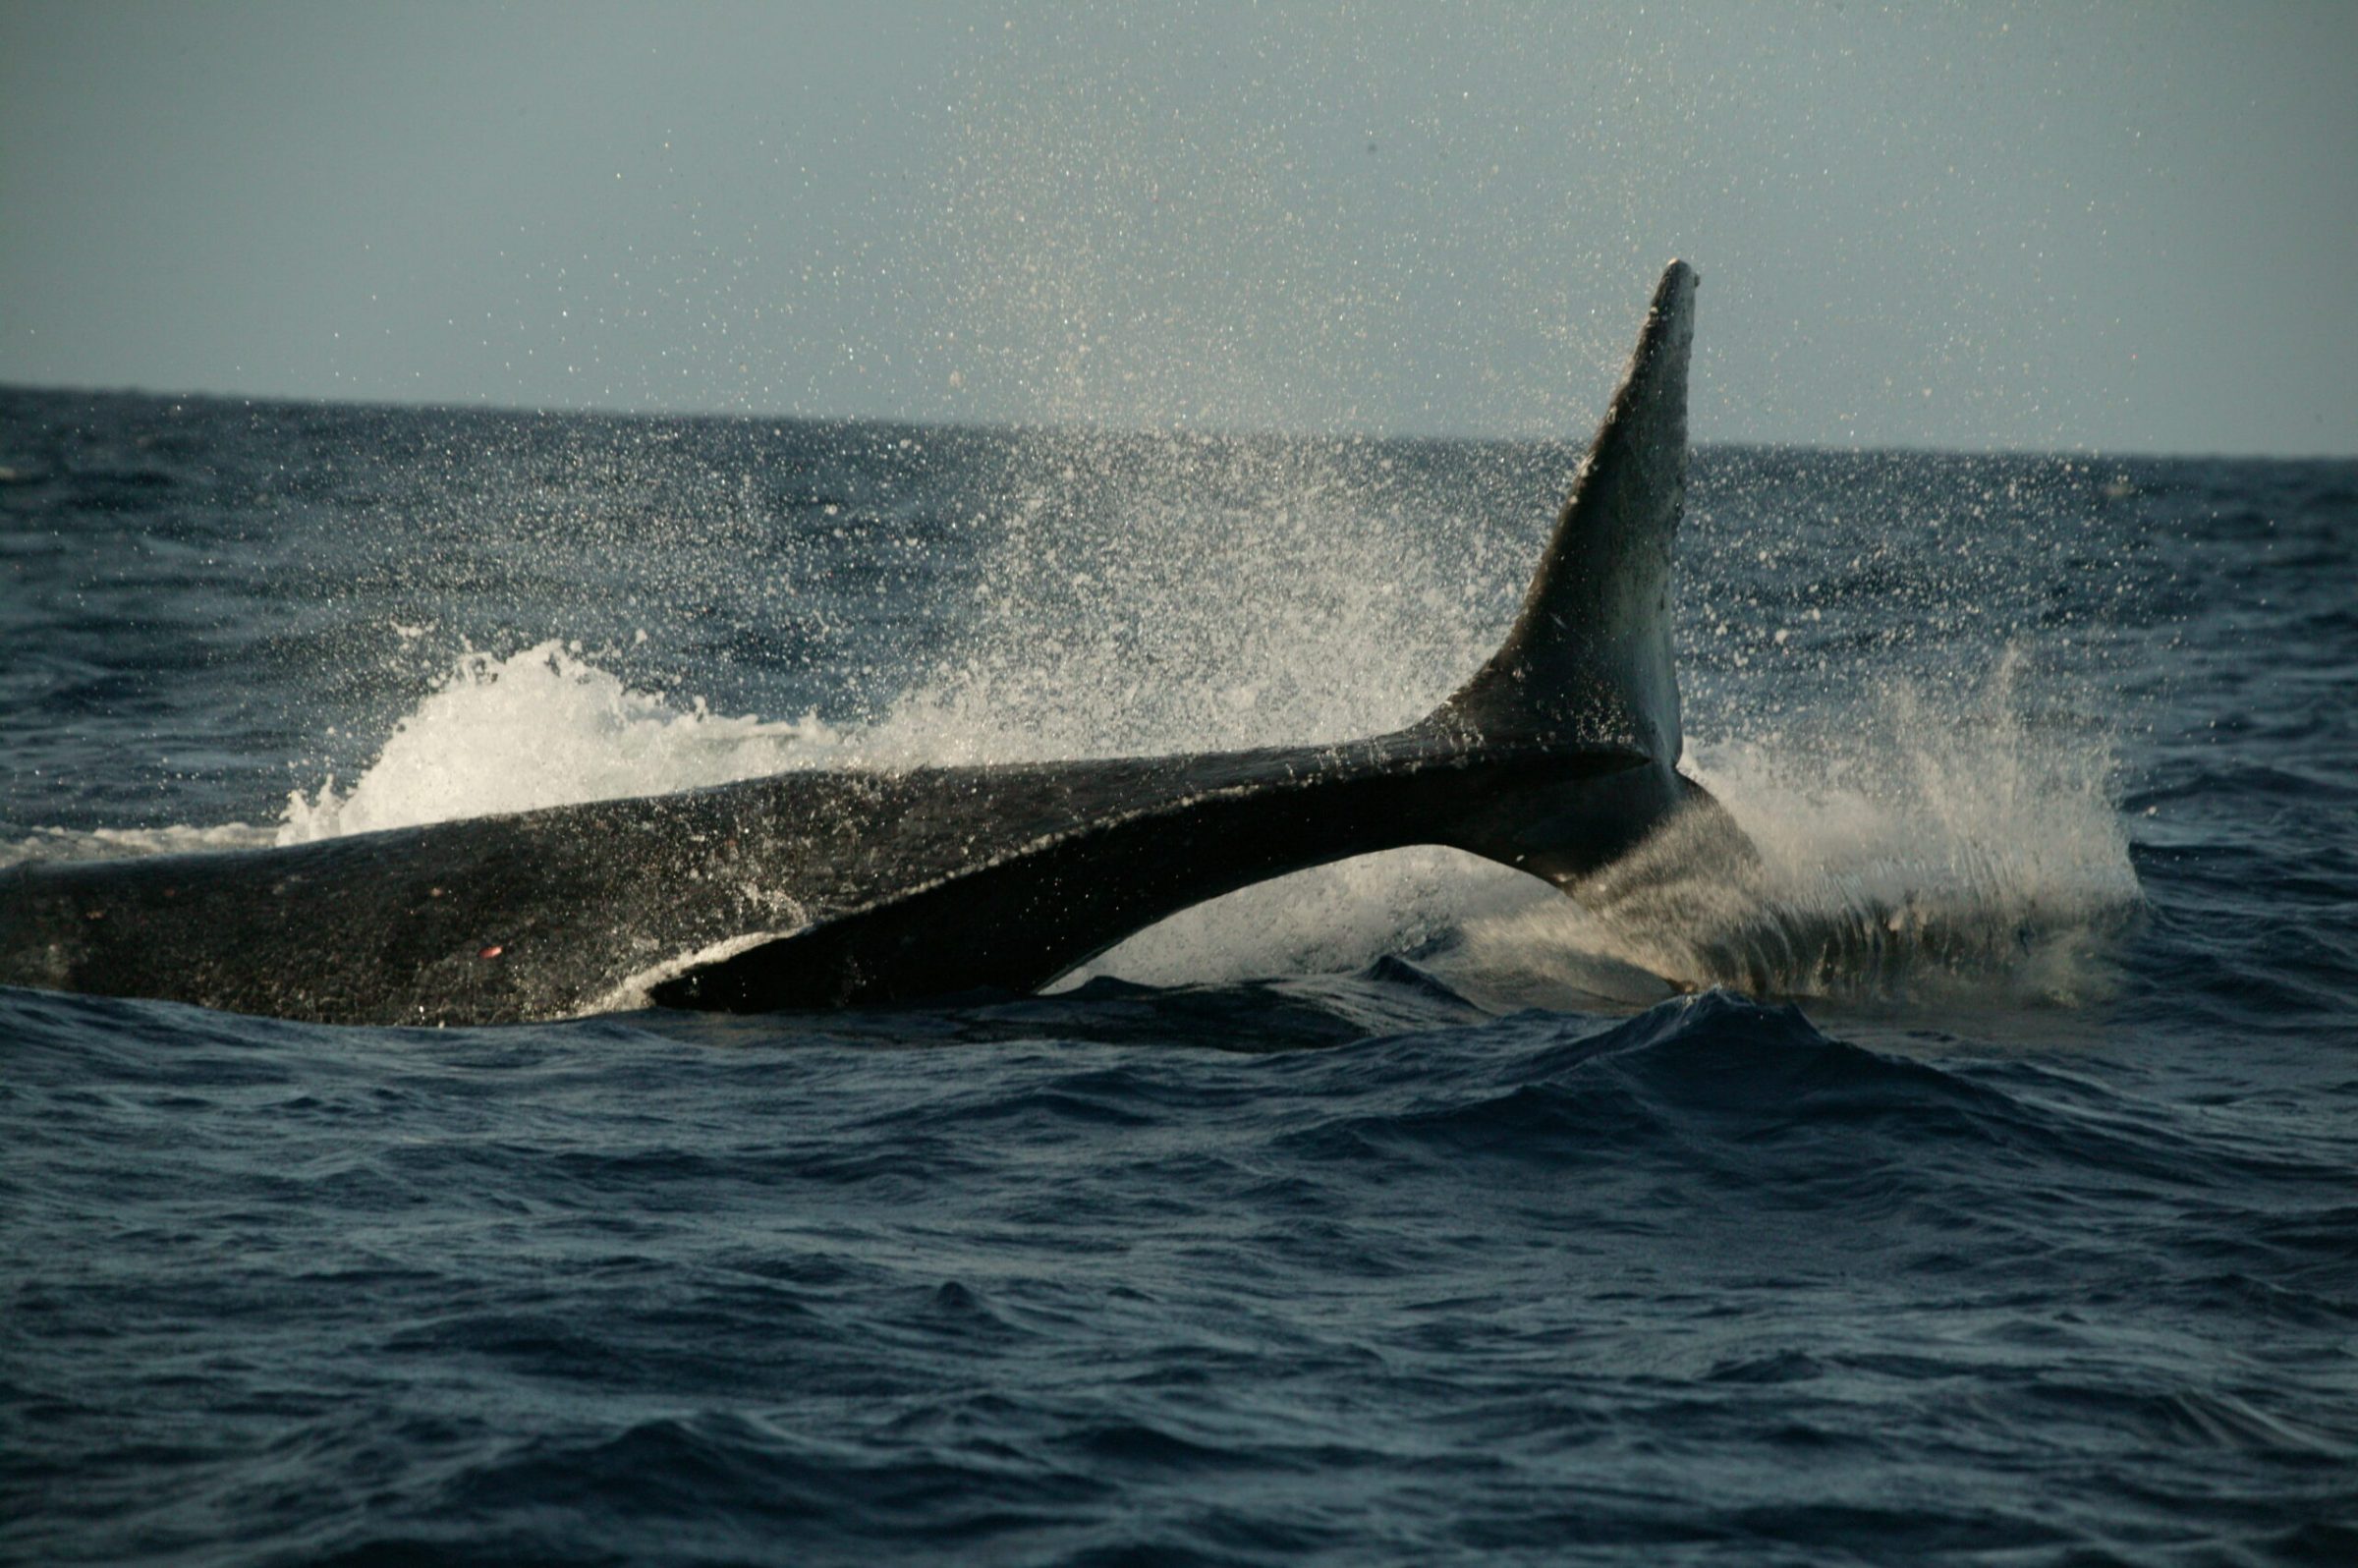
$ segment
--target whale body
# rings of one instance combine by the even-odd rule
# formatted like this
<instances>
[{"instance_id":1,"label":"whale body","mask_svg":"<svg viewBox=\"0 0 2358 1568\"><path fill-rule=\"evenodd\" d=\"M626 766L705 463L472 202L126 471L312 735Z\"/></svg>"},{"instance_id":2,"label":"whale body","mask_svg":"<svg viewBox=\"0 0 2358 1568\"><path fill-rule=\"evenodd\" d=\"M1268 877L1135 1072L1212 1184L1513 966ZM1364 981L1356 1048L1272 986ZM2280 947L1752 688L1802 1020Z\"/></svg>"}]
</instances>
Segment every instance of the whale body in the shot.
<instances>
[{"instance_id":1,"label":"whale body","mask_svg":"<svg viewBox=\"0 0 2358 1568\"><path fill-rule=\"evenodd\" d=\"M0 983L175 1000L234 1011L339 1023L474 1025L554 1018L647 1004L746 1011L904 1002L987 987L1033 989L1176 910L1263 879L1358 854L1424 843L1455 847L1515 867L1579 896L1581 887L1681 812L1719 811L1676 766L1683 742L1669 639L1668 583L1686 477L1686 391L1698 277L1678 261L1662 273L1625 376L1577 474L1516 621L1498 651L1440 708L1404 731L1343 745L1001 765L793 772L711 788L420 825L284 848L69 864L27 863L0 872Z\"/></svg>"}]
</instances>

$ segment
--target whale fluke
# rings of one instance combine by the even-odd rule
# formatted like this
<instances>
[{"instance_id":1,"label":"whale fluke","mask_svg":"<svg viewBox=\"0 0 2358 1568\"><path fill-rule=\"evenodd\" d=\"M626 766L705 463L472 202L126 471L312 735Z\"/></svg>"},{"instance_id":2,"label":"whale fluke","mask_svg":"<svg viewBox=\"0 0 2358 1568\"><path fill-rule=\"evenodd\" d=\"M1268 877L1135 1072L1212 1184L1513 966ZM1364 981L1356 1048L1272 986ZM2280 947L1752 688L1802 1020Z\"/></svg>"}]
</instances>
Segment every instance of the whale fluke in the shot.
<instances>
[{"instance_id":1,"label":"whale fluke","mask_svg":"<svg viewBox=\"0 0 2358 1568\"><path fill-rule=\"evenodd\" d=\"M1687 453L1687 389L1699 277L1685 262L1673 260L1661 276L1626 373L1580 467L1512 629L1484 667L1426 721L1501 739L1550 736L1625 743L1674 763L1682 746L1678 692L1670 659L1668 589L1676 533L1683 515Z\"/></svg>"}]
</instances>

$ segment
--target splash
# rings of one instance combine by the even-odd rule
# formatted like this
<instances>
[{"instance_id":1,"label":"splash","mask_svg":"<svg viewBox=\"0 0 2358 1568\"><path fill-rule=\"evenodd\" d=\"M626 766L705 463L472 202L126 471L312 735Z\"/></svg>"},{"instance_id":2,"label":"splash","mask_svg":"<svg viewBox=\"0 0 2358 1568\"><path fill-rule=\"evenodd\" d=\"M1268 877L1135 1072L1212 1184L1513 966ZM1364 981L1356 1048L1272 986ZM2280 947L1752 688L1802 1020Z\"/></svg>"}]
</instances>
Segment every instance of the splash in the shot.
<instances>
[{"instance_id":1,"label":"splash","mask_svg":"<svg viewBox=\"0 0 2358 1568\"><path fill-rule=\"evenodd\" d=\"M506 657L468 650L399 726L356 785L292 797L278 842L619 796L663 793L809 766L897 766L1197 750L1379 733L1417 717L1477 664L1504 620L1517 546L1454 518L1443 528L1366 452L1312 443L1151 442L1113 454L1095 440L1041 437L1007 504L1012 521L978 563L978 588L953 647L870 723L737 718L630 687L574 644L547 642ZM1644 1007L1673 989L1713 985L1846 1004L2084 1005L2107 992L2112 942L2141 906L2101 736L2041 719L2027 657L2010 649L1977 689L1896 678L1797 727L1777 703L1751 730L1700 749L1688 765L1730 811L1757 854L1712 841L1699 820L1666 834L1570 899L1530 878L1447 849L1400 850L1280 878L1191 909L1135 935L1077 973L1166 984L1360 969L1388 954L1418 953L1487 1004Z\"/></svg>"},{"instance_id":2,"label":"splash","mask_svg":"<svg viewBox=\"0 0 2358 1568\"><path fill-rule=\"evenodd\" d=\"M2109 788L2110 752L2091 735L2036 726L2022 691L2025 657L2011 648L1961 710L1928 701L1921 686L1897 681L1875 694L1855 723L1770 744L1735 742L1705 750L1695 770L1758 850L1748 856L1710 815L1692 814L1582 889L1581 903L1558 899L1468 924L1459 963L1544 987L1547 980L1591 990L1598 965L1629 967L1690 989L1721 984L1756 994L1836 1002L2075 1007L2103 999L2118 979L2110 949L2143 903Z\"/></svg>"},{"instance_id":3,"label":"splash","mask_svg":"<svg viewBox=\"0 0 2358 1568\"><path fill-rule=\"evenodd\" d=\"M549 641L502 658L470 649L397 727L360 781L340 792L331 777L312 794L292 793L274 842L284 845L426 822L698 788L812 764L840 745L840 734L812 715L793 722L712 714L700 698L679 708L658 695L634 690L585 655L580 644Z\"/></svg>"}]
</instances>

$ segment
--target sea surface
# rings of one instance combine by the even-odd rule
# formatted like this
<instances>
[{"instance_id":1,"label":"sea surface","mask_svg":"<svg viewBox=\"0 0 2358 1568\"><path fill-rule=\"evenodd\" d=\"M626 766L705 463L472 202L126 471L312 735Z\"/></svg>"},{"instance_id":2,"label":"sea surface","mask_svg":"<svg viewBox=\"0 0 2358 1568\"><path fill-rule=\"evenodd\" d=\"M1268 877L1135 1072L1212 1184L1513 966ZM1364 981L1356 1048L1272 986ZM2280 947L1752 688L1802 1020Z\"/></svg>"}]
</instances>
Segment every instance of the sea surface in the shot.
<instances>
[{"instance_id":1,"label":"sea surface","mask_svg":"<svg viewBox=\"0 0 2358 1568\"><path fill-rule=\"evenodd\" d=\"M1761 867L1596 910L1451 851L1406 851L1297 876L1174 917L1041 996L975 995L930 1008L730 1019L652 1010L472 1032L336 1028L0 987L0 1559L28 1563L2337 1563L2358 1556L2358 464L1752 450L1698 449L1675 598L1690 765L1754 835ZM1578 450L1568 445L1178 436L253 404L0 389L0 862L251 846L804 767L1119 754L1350 737L1413 720L1476 668L1508 623Z\"/></svg>"}]
</instances>

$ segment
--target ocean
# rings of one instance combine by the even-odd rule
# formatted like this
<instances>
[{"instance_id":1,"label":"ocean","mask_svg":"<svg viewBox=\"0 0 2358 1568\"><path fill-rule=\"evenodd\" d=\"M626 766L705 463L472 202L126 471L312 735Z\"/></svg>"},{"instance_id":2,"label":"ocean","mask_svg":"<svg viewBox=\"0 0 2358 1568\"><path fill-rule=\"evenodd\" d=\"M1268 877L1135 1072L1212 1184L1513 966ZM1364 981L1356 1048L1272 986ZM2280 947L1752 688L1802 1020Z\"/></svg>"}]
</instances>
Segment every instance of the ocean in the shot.
<instances>
[{"instance_id":1,"label":"ocean","mask_svg":"<svg viewBox=\"0 0 2358 1568\"><path fill-rule=\"evenodd\" d=\"M20 1563L2351 1563L2358 1538L2358 464L1704 447L1697 449L1674 601L1691 767L1755 838L1761 867L1696 898L1585 911L1537 882L1446 850L1407 850L1301 874L1183 913L1039 995L970 994L939 1006L730 1018L651 1010L477 1031L339 1028L0 987L0 1558ZM1183 435L271 404L0 389L0 863L256 846L810 767L1101 756L1353 738L1413 720L1473 671L1508 624L1579 448L1573 444Z\"/></svg>"}]
</instances>

